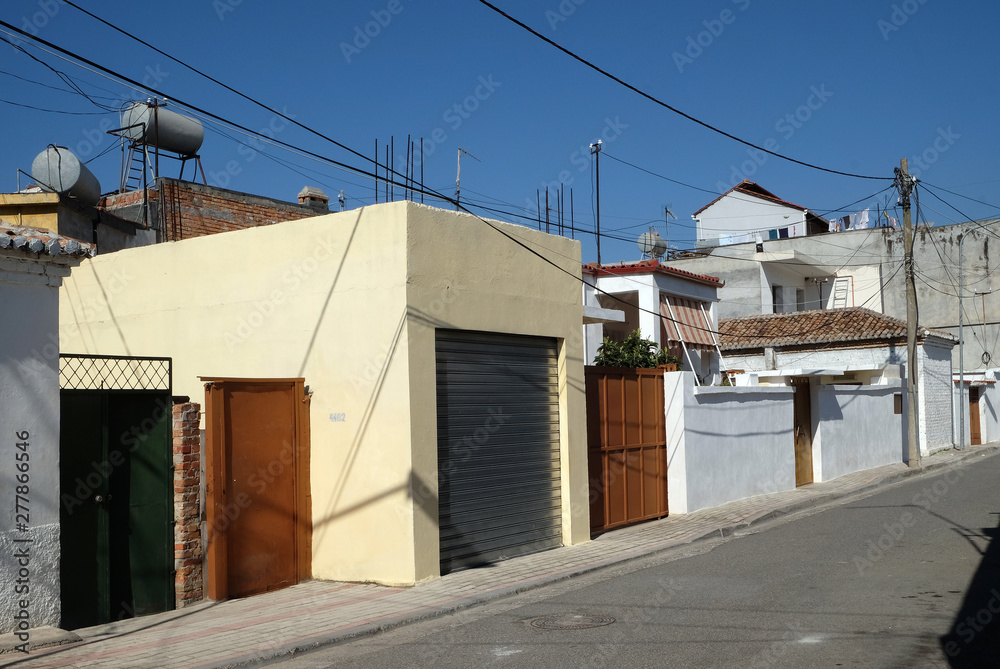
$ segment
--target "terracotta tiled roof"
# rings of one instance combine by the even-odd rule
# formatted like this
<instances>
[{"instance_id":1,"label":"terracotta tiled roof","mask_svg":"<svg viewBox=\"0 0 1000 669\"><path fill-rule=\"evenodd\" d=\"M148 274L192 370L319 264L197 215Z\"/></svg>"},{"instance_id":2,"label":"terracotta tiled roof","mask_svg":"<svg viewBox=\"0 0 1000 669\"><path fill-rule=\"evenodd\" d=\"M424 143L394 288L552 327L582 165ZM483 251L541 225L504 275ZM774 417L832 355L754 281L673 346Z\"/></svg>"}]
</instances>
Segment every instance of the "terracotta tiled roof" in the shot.
<instances>
[{"instance_id":1,"label":"terracotta tiled roof","mask_svg":"<svg viewBox=\"0 0 1000 669\"><path fill-rule=\"evenodd\" d=\"M96 251L95 245L60 235L47 230L30 227L16 226L0 221L0 250L6 250L19 251L30 254L81 258L93 256Z\"/></svg>"},{"instance_id":2,"label":"terracotta tiled roof","mask_svg":"<svg viewBox=\"0 0 1000 669\"><path fill-rule=\"evenodd\" d=\"M695 273L661 264L658 260L653 259L630 263L623 263L615 265L591 263L582 266L584 273L595 275L620 275L656 272L668 275L672 275L703 283L716 287L724 286L724 281L717 277Z\"/></svg>"},{"instance_id":3,"label":"terracotta tiled roof","mask_svg":"<svg viewBox=\"0 0 1000 669\"><path fill-rule=\"evenodd\" d=\"M737 192L749 195L778 204L786 206L802 211L808 211L805 207L783 200L754 182L748 180L744 180L699 209L692 216L697 216L706 209L714 204L730 193Z\"/></svg>"},{"instance_id":4,"label":"terracotta tiled roof","mask_svg":"<svg viewBox=\"0 0 1000 669\"><path fill-rule=\"evenodd\" d=\"M814 344L849 343L871 343L906 339L906 322L862 307L763 315L741 318L719 319L720 348L727 351ZM953 342L958 342L956 338L946 332L926 330L933 336ZM919 338L923 340L925 329L918 327Z\"/></svg>"}]
</instances>

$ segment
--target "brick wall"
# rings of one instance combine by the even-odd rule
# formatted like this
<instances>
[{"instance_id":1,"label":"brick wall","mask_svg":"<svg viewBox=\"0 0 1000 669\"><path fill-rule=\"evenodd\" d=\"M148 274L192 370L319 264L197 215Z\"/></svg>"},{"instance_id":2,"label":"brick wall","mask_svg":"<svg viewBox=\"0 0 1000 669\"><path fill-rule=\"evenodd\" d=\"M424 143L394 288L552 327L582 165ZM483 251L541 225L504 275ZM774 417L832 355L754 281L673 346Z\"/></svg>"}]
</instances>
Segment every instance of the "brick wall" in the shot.
<instances>
[{"instance_id":1,"label":"brick wall","mask_svg":"<svg viewBox=\"0 0 1000 669\"><path fill-rule=\"evenodd\" d=\"M950 347L935 346L925 341L918 349L918 416L921 435L921 451L924 455L953 446L954 433L953 422L953 398L954 384L952 378L951 352Z\"/></svg>"},{"instance_id":2,"label":"brick wall","mask_svg":"<svg viewBox=\"0 0 1000 669\"><path fill-rule=\"evenodd\" d=\"M169 179L160 179L157 183L160 191L159 202L159 219L162 223L165 241L174 241L235 230L274 224L285 221L296 220L330 212L305 205L245 194L219 188Z\"/></svg>"},{"instance_id":3,"label":"brick wall","mask_svg":"<svg viewBox=\"0 0 1000 669\"><path fill-rule=\"evenodd\" d=\"M202 566L204 553L200 534L201 444L199 425L200 421L200 404L185 402L173 405L174 516L175 520L175 601L177 609L203 600L203 581Z\"/></svg>"},{"instance_id":4,"label":"brick wall","mask_svg":"<svg viewBox=\"0 0 1000 669\"><path fill-rule=\"evenodd\" d=\"M148 196L151 223L162 230L162 241L174 241L299 219L329 213L329 209L320 209L296 202L288 202L175 179L159 178L156 182L156 189L149 189ZM142 190L106 196L101 206L108 211L127 213L143 204Z\"/></svg>"}]
</instances>

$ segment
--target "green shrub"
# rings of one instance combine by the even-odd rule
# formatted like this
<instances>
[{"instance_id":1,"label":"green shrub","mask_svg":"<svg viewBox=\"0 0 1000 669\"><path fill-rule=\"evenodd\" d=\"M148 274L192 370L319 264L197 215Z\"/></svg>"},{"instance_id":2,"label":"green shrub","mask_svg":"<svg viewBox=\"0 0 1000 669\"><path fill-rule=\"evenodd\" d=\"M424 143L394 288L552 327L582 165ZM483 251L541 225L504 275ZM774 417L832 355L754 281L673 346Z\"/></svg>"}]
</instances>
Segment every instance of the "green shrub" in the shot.
<instances>
[{"instance_id":1,"label":"green shrub","mask_svg":"<svg viewBox=\"0 0 1000 669\"><path fill-rule=\"evenodd\" d=\"M641 338L639 328L632 332L621 342L605 337L602 343L598 348L598 353L594 361L594 365L615 367L638 368L655 368L663 364L677 364L680 369L679 358L670 354L664 349L657 347L656 343L650 340Z\"/></svg>"}]
</instances>

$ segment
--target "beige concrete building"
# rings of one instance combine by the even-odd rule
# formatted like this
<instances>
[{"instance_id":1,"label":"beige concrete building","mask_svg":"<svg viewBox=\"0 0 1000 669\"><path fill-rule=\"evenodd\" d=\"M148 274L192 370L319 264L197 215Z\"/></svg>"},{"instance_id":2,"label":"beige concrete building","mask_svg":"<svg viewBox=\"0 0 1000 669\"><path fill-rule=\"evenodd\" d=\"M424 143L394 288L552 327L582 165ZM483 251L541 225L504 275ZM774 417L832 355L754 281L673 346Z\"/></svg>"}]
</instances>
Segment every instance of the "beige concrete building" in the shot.
<instances>
[{"instance_id":1,"label":"beige concrete building","mask_svg":"<svg viewBox=\"0 0 1000 669\"><path fill-rule=\"evenodd\" d=\"M238 580L268 558L253 552L264 508L273 503L283 480L307 472L303 480L291 480L288 500L307 500L297 518L310 518L311 539L297 555L314 578L406 585L433 578L448 570L589 539L587 460L582 336L580 243L515 226L407 202L397 202L262 227L127 250L90 259L65 280L61 295L61 348L65 352L130 356L170 356L173 360L173 393L204 403L207 379L224 386L232 379L294 380L307 386L307 424L296 423L294 442L311 446L286 458L287 446L264 444L250 473L239 471L238 406L253 389L244 384L202 418L208 429L206 495L209 524L202 530L211 554L213 540L226 547L206 573L211 578Z\"/></svg>"}]
</instances>

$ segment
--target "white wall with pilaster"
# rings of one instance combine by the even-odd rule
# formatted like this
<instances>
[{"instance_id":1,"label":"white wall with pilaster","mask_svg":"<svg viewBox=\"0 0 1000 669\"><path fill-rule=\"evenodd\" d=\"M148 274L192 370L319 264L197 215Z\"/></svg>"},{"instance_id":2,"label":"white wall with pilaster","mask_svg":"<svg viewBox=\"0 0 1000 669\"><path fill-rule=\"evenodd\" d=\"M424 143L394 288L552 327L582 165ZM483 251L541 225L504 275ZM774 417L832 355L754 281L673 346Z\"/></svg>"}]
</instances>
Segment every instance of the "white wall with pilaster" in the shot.
<instances>
[{"instance_id":1,"label":"white wall with pilaster","mask_svg":"<svg viewBox=\"0 0 1000 669\"><path fill-rule=\"evenodd\" d=\"M36 259L30 254L0 252L0 305L4 306L0 324L0 447L0 488L4 493L4 508L0 516L0 572L4 586L0 591L0 634L21 631L22 627L58 626L60 622L60 543L59 406L58 287L69 271L65 266Z\"/></svg>"}]
</instances>

